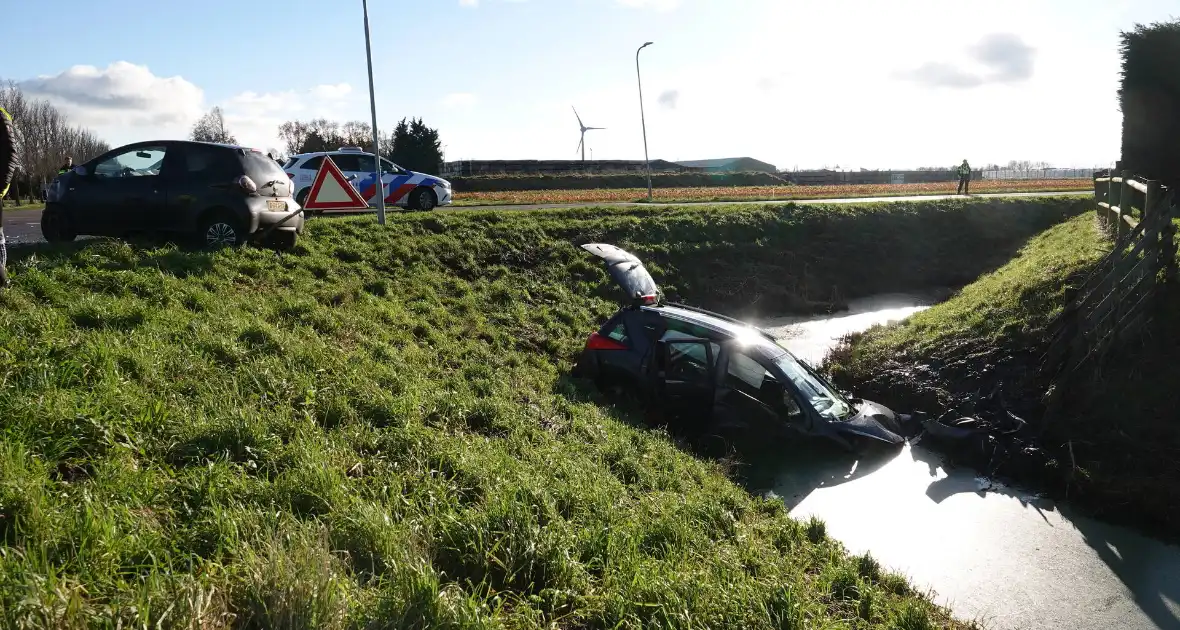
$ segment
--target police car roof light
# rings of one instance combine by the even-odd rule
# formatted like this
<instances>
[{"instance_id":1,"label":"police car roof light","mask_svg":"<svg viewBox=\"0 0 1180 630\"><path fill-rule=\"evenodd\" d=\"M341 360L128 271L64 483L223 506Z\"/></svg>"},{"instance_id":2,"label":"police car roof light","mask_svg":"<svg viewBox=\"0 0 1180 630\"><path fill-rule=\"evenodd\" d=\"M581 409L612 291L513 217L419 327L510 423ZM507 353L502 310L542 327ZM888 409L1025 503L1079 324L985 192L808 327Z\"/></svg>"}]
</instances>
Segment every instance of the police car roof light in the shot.
<instances>
[{"instance_id":1,"label":"police car roof light","mask_svg":"<svg viewBox=\"0 0 1180 630\"><path fill-rule=\"evenodd\" d=\"M337 151L344 152L363 152L363 149L360 147L341 147Z\"/></svg>"}]
</instances>

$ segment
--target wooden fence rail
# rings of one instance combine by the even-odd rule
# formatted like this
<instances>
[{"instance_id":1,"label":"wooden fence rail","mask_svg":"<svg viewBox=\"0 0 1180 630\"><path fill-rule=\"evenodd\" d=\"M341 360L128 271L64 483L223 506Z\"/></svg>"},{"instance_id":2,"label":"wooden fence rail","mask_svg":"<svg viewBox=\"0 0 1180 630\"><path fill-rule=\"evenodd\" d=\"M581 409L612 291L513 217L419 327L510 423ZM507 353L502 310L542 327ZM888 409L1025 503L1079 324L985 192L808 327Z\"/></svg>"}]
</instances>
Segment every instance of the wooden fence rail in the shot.
<instances>
[{"instance_id":1,"label":"wooden fence rail","mask_svg":"<svg viewBox=\"0 0 1180 630\"><path fill-rule=\"evenodd\" d=\"M1180 214L1173 202L1173 195L1157 182L1140 180L1125 170L1121 175L1099 175L1094 178L1097 219L1113 239L1113 249L1096 267L1072 296L1069 303L1053 325L1054 337L1045 359L1045 370L1054 377L1047 401L1047 421L1055 416L1075 374L1085 366L1097 367L1117 340L1129 338L1151 323L1155 310L1155 300L1163 283L1175 277L1176 263L1175 220Z\"/></svg>"}]
</instances>

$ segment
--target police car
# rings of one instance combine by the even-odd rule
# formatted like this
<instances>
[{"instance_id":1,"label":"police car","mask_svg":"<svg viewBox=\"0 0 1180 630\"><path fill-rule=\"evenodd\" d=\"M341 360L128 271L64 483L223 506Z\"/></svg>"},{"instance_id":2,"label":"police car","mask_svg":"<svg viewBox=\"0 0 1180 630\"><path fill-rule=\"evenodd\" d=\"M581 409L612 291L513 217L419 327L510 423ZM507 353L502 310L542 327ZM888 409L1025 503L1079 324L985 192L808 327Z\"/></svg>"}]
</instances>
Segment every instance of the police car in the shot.
<instances>
[{"instance_id":1,"label":"police car","mask_svg":"<svg viewBox=\"0 0 1180 630\"><path fill-rule=\"evenodd\" d=\"M329 156L372 208L376 207L378 190L376 185L374 156L358 147L342 147L335 151L306 153L293 156L282 166L295 185L297 203L304 205L318 170L325 156ZM439 177L410 171L382 158L382 191L387 206L398 206L416 210L431 210L438 206L446 206L452 204L452 192L450 182Z\"/></svg>"}]
</instances>

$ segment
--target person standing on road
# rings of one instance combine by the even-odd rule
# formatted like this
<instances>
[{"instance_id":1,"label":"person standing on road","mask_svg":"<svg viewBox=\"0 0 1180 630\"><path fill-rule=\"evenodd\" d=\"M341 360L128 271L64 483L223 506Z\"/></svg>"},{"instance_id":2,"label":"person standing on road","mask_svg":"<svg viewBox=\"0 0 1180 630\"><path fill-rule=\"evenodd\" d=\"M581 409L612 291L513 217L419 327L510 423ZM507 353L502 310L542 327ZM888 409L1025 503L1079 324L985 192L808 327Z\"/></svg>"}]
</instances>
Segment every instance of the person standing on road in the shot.
<instances>
[{"instance_id":1,"label":"person standing on road","mask_svg":"<svg viewBox=\"0 0 1180 630\"><path fill-rule=\"evenodd\" d=\"M2 107L0 107L0 290L8 285L8 278L6 269L7 257L5 238L3 230L3 199L7 195L17 164L17 155L15 143L15 134L10 114Z\"/></svg>"},{"instance_id":2,"label":"person standing on road","mask_svg":"<svg viewBox=\"0 0 1180 630\"><path fill-rule=\"evenodd\" d=\"M969 187L971 176L971 168L967 160L965 158L959 168L958 166L957 172L959 179L958 194L969 195Z\"/></svg>"},{"instance_id":3,"label":"person standing on road","mask_svg":"<svg viewBox=\"0 0 1180 630\"><path fill-rule=\"evenodd\" d=\"M65 162L59 169L58 174L59 176L68 172L73 169L73 161L72 156L67 156Z\"/></svg>"}]
</instances>

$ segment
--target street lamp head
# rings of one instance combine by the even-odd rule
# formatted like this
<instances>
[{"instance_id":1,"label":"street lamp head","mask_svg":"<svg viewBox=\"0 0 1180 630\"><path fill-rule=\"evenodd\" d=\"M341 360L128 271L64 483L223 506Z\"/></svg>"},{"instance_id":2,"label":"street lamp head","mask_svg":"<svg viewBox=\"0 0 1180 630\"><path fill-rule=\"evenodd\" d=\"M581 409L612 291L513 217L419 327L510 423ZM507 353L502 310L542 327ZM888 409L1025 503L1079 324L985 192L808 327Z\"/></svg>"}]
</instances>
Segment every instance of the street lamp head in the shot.
<instances>
[{"instance_id":1,"label":"street lamp head","mask_svg":"<svg viewBox=\"0 0 1180 630\"><path fill-rule=\"evenodd\" d=\"M650 42L650 41L643 44L640 49L645 48L651 45L653 45L654 42Z\"/></svg>"}]
</instances>

